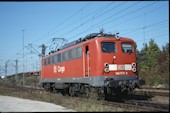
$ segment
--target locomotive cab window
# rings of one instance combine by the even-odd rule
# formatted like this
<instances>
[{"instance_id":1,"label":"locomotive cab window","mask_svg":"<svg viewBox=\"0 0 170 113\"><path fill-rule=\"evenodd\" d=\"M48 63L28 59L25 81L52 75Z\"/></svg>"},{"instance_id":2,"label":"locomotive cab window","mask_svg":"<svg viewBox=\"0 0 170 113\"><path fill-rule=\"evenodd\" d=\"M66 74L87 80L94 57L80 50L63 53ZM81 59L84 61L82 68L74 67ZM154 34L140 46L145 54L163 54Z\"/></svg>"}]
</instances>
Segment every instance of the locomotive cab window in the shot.
<instances>
[{"instance_id":1,"label":"locomotive cab window","mask_svg":"<svg viewBox=\"0 0 170 113\"><path fill-rule=\"evenodd\" d=\"M112 53L116 52L116 44L113 42L103 42L101 43L102 51L102 52L107 53Z\"/></svg>"},{"instance_id":2,"label":"locomotive cab window","mask_svg":"<svg viewBox=\"0 0 170 113\"><path fill-rule=\"evenodd\" d=\"M122 43L122 49L123 53L133 53L134 51L133 47L131 43Z\"/></svg>"}]
</instances>

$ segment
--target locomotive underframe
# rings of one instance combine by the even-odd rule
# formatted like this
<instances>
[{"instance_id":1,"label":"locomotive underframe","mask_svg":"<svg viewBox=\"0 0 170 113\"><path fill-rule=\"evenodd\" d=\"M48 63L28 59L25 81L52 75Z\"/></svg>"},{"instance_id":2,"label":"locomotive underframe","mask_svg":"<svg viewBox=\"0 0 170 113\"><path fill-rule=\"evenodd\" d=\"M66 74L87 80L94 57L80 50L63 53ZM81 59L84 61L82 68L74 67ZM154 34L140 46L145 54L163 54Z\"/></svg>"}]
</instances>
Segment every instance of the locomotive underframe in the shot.
<instances>
[{"instance_id":1,"label":"locomotive underframe","mask_svg":"<svg viewBox=\"0 0 170 113\"><path fill-rule=\"evenodd\" d=\"M115 90L118 89L121 91L119 92L123 92L127 90L128 91L132 91L136 88L141 88L139 87L145 84L145 81L139 78L134 79L130 80L116 80L112 78L106 78L106 80L104 82L104 86L107 90L108 93L111 93L115 91L116 92Z\"/></svg>"},{"instance_id":2,"label":"locomotive underframe","mask_svg":"<svg viewBox=\"0 0 170 113\"><path fill-rule=\"evenodd\" d=\"M68 82L68 80L65 80L67 81L61 79L60 82L54 81L50 81L46 82L44 81L41 83L45 90L49 91L58 92L62 93L64 95L69 94L67 95L74 96L82 94L89 95L88 93L91 92L96 92L100 95L108 96L109 95L114 95L119 94L117 95L124 94L126 95L125 91L126 92L132 91L136 88L140 88L139 87L144 84L144 81L136 76L134 79L134 77L130 79L120 79L120 76L119 79L116 77L114 77L102 78L105 79L99 82L103 82L103 85L98 86L94 85L95 83L89 82L92 84L86 83L77 83L79 82L75 81L76 80ZM97 81L90 78L89 77L90 82L92 80L94 81L92 82ZM86 78L85 78L86 80L88 79Z\"/></svg>"}]
</instances>

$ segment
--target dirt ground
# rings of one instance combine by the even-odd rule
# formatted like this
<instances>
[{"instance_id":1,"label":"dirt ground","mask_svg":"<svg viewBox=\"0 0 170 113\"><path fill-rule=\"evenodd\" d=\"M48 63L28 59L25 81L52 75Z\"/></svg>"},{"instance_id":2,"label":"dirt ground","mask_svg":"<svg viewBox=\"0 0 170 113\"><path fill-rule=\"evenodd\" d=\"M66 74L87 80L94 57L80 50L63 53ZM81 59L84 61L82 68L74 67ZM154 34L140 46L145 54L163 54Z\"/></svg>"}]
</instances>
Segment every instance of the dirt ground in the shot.
<instances>
[{"instance_id":1,"label":"dirt ground","mask_svg":"<svg viewBox=\"0 0 170 113\"><path fill-rule=\"evenodd\" d=\"M0 112L73 112L74 110L64 108L64 107L50 103L45 102L26 99L18 98L17 97L5 96L0 95L0 103L4 103L2 104L0 104Z\"/></svg>"}]
</instances>

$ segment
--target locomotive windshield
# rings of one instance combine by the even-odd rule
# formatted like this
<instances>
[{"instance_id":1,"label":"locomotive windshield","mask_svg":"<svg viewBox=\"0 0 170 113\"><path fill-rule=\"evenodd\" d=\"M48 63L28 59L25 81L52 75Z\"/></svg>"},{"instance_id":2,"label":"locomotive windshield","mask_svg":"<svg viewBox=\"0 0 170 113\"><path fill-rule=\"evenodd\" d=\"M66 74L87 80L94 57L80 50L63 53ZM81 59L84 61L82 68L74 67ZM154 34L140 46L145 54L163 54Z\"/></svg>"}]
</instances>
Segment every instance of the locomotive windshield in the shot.
<instances>
[{"instance_id":1,"label":"locomotive windshield","mask_svg":"<svg viewBox=\"0 0 170 113\"><path fill-rule=\"evenodd\" d=\"M103 42L101 43L102 51L105 53L112 53L116 52L116 46L114 42Z\"/></svg>"},{"instance_id":2,"label":"locomotive windshield","mask_svg":"<svg viewBox=\"0 0 170 113\"><path fill-rule=\"evenodd\" d=\"M125 53L130 53L134 52L134 51L133 47L131 43L122 43L122 51Z\"/></svg>"}]
</instances>

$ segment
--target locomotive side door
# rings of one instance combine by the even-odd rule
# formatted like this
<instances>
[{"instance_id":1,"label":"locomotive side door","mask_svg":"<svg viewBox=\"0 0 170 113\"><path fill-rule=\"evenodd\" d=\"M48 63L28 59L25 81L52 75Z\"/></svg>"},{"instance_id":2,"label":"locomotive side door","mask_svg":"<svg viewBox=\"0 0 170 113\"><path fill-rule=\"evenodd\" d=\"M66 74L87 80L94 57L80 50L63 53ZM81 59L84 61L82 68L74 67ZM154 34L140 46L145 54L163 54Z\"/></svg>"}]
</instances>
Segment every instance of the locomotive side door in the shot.
<instances>
[{"instance_id":1,"label":"locomotive side door","mask_svg":"<svg viewBox=\"0 0 170 113\"><path fill-rule=\"evenodd\" d=\"M84 50L83 55L84 59L83 57L84 67L84 77L87 77L88 78L90 74L90 56L89 58L90 54L89 47L88 45L85 45L85 52Z\"/></svg>"}]
</instances>

